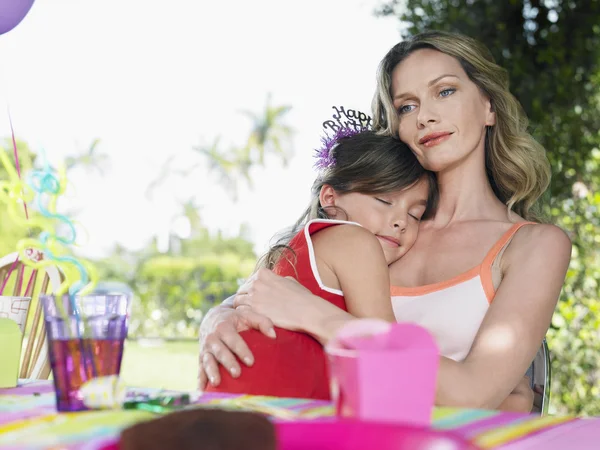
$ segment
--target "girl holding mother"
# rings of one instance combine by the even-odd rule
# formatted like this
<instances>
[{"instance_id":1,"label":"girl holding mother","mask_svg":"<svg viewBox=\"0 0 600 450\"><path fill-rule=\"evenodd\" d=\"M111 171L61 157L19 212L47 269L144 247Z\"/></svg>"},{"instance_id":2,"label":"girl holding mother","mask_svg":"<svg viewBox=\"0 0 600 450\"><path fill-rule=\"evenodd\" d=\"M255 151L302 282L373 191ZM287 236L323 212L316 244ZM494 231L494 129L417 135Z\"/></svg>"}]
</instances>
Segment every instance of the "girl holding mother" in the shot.
<instances>
[{"instance_id":1,"label":"girl holding mother","mask_svg":"<svg viewBox=\"0 0 600 450\"><path fill-rule=\"evenodd\" d=\"M433 31L415 36L394 46L380 63L373 105L373 127L378 133L397 136L410 147L423 167L436 173L440 199L434 217L421 221L416 243L405 256L389 266L393 310L397 321L421 324L435 336L441 353L436 405L497 409L518 386L542 342L556 306L570 260L571 244L565 233L556 226L539 223L533 208L550 181L550 168L543 148L528 132L528 121L519 103L509 91L507 72L496 64L488 50L478 42L462 35ZM232 299L209 311L201 327L200 386L219 383L219 363L236 377L242 369L237 359L252 366L253 355L237 333L248 328L256 328L273 337L273 326L306 332L325 344L340 327L355 317L314 295L293 280L281 277L265 269L257 271Z\"/></svg>"}]
</instances>

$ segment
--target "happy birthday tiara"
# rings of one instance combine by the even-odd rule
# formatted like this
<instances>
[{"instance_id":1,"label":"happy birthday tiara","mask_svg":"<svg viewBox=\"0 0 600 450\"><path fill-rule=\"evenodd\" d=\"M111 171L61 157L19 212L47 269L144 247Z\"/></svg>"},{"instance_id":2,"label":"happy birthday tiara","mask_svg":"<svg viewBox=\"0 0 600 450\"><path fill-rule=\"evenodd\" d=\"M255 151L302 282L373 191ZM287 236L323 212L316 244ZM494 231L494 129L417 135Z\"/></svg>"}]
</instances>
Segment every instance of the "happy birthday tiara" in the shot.
<instances>
[{"instance_id":1,"label":"happy birthday tiara","mask_svg":"<svg viewBox=\"0 0 600 450\"><path fill-rule=\"evenodd\" d=\"M321 139L322 146L315 150L315 157L317 161L314 163L315 168L322 169L328 168L334 165L336 161L333 153L333 149L341 138L349 137L354 135L371 129L372 118L363 112L350 109L346 110L343 106L338 107L332 106L335 112L331 119L323 122L323 127L325 134Z\"/></svg>"}]
</instances>

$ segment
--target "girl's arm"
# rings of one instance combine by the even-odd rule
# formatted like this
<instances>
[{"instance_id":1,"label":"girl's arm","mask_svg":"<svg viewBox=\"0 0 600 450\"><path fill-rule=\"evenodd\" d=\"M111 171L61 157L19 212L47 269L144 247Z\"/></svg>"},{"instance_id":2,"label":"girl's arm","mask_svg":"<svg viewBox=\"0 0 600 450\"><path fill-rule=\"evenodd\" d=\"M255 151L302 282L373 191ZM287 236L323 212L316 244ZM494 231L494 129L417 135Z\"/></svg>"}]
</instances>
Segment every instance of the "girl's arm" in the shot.
<instances>
[{"instance_id":1,"label":"girl's arm","mask_svg":"<svg viewBox=\"0 0 600 450\"><path fill-rule=\"evenodd\" d=\"M361 318L377 318L392 322L396 320L395 319L390 298L390 289L389 268L379 241L370 231L358 226L349 224L332 226L315 234L312 239L319 276L325 286L343 291L347 310L353 316Z\"/></svg>"},{"instance_id":2,"label":"girl's arm","mask_svg":"<svg viewBox=\"0 0 600 450\"><path fill-rule=\"evenodd\" d=\"M380 244L374 235L362 227L348 224L327 228L313 235L313 239L319 275L326 287L343 290L348 312L313 294L293 279L280 277L265 269L259 269L239 291L234 300L235 307L250 306L254 312L269 317L276 326L290 330L306 332L324 344L344 325L357 317L366 318L378 318L390 321L395 321L390 298L389 270Z\"/></svg>"}]
</instances>

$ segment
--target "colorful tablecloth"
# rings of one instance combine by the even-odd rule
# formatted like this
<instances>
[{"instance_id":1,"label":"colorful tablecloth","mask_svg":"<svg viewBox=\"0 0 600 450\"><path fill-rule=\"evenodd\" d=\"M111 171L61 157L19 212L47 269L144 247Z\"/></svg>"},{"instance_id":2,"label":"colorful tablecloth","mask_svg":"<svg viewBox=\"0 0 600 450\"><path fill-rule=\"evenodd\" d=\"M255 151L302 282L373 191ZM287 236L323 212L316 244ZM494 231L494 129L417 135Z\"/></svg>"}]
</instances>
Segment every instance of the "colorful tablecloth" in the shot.
<instances>
[{"instance_id":1,"label":"colorful tablecloth","mask_svg":"<svg viewBox=\"0 0 600 450\"><path fill-rule=\"evenodd\" d=\"M0 449L97 449L115 440L122 429L133 423L155 417L149 412L132 410L124 411L95 411L79 413L57 413L54 404L54 393L52 383L45 381L22 381L17 389L0 389ZM521 450L588 449L600 448L600 419L588 419L550 416L542 417L523 414L492 411L437 408L434 413L433 429L449 430L470 440L483 449ZM211 407L246 409L267 413L277 420L323 420L333 416L334 411L329 402L240 395L207 394L198 398L197 403ZM152 393L153 389L136 389L136 391Z\"/></svg>"}]
</instances>

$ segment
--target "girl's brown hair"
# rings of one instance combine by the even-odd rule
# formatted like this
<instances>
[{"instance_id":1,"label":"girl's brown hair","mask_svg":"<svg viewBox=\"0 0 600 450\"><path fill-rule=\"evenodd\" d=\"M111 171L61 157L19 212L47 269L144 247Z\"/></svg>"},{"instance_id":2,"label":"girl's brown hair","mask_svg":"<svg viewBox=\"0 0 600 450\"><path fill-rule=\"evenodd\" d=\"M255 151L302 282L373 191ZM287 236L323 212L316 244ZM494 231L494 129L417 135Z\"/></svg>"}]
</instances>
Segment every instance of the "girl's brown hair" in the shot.
<instances>
[{"instance_id":1,"label":"girl's brown hair","mask_svg":"<svg viewBox=\"0 0 600 450\"><path fill-rule=\"evenodd\" d=\"M318 218L330 218L318 199L323 185L330 185L337 193L358 193L373 195L396 192L410 187L419 181L422 177L426 177L430 185L429 196L423 219L431 217L437 203L437 187L435 175L422 167L408 146L396 138L388 135L380 135L372 131L366 131L347 137L341 138L332 150L332 158L335 162L321 172L314 182L311 190L312 198L310 204L290 230L282 234L273 246L259 261L257 267L273 268L285 249L289 249L289 242L309 221Z\"/></svg>"}]
</instances>

